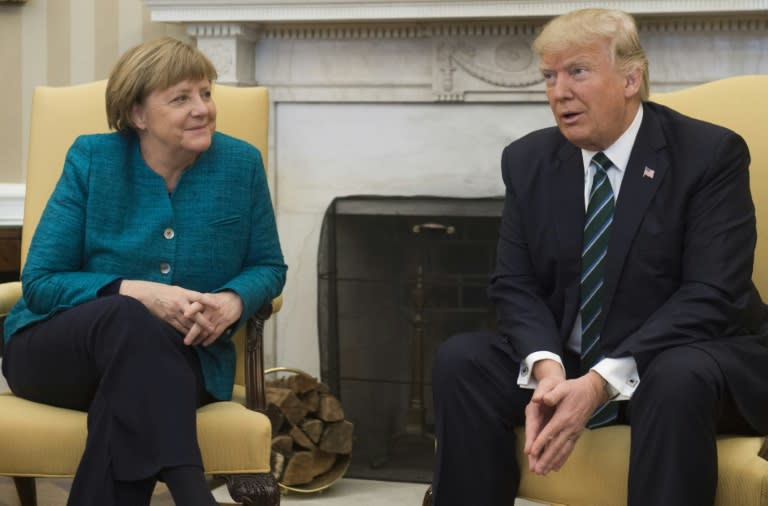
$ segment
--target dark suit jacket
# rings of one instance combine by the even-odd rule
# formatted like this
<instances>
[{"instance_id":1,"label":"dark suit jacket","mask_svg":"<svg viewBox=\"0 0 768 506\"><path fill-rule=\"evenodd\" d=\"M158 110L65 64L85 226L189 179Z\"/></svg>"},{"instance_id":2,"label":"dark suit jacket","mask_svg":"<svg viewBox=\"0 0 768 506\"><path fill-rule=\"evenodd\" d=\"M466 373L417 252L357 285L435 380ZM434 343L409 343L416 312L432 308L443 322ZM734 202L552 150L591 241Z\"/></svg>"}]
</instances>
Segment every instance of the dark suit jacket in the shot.
<instances>
[{"instance_id":1,"label":"dark suit jacket","mask_svg":"<svg viewBox=\"0 0 768 506\"><path fill-rule=\"evenodd\" d=\"M635 356L641 377L648 363L664 348L692 344L710 353L719 363L742 414L758 430L768 434L768 321L765 308L751 280L756 231L754 210L749 187L749 151L743 139L732 131L687 117L655 103L645 103L643 120L629 160L616 205L606 265L603 313L605 317L601 340L606 357ZM497 305L499 331L509 342L517 359L540 350L561 354L577 316L579 301L580 255L584 217L584 182L581 152L554 127L534 132L508 145L502 156L502 173L506 188L496 270L488 293Z\"/></svg>"}]
</instances>

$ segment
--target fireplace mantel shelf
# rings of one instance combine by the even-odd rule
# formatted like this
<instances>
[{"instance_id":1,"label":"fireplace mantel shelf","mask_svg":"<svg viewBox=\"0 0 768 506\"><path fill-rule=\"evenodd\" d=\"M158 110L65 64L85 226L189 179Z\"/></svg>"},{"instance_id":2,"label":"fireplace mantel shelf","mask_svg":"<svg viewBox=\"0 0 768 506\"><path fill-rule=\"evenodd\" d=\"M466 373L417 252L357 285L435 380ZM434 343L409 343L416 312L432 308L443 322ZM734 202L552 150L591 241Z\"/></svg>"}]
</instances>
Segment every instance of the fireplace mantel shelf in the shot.
<instances>
[{"instance_id":1,"label":"fireplace mantel shelf","mask_svg":"<svg viewBox=\"0 0 768 506\"><path fill-rule=\"evenodd\" d=\"M617 1L597 0L588 2L576 0L401 0L392 1L374 0L316 0L294 1L258 0L144 0L150 9L153 21L168 22L242 22L259 23L324 22L328 23L341 22L437 21L475 19L524 19L550 17L567 11L585 7L616 7ZM672 2L667 0L631 0L620 2L620 8L636 15L700 15L715 14L720 15L768 11L768 0L689 0Z\"/></svg>"}]
</instances>

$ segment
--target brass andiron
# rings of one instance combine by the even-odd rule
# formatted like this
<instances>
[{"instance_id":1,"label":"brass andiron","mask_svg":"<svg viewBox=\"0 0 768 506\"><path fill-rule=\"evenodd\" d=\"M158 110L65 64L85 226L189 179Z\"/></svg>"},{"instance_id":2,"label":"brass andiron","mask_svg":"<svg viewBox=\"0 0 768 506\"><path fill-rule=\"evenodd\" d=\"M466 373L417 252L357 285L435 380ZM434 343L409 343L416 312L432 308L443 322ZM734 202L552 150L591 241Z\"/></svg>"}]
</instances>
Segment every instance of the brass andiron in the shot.
<instances>
[{"instance_id":1,"label":"brass andiron","mask_svg":"<svg viewBox=\"0 0 768 506\"><path fill-rule=\"evenodd\" d=\"M374 460L370 465L375 468L381 467L389 461L392 453L392 449L405 440L427 441L432 447L436 440L435 436L426 430L426 409L424 399L424 346L425 324L424 310L425 306L424 267L426 261L425 246L421 250L421 257L417 267L415 285L411 292L412 308L410 351L409 400L404 429L391 436L388 442L386 455ZM413 234L426 234L440 232L451 236L455 231L455 227L434 223L425 223L413 226L412 230Z\"/></svg>"}]
</instances>

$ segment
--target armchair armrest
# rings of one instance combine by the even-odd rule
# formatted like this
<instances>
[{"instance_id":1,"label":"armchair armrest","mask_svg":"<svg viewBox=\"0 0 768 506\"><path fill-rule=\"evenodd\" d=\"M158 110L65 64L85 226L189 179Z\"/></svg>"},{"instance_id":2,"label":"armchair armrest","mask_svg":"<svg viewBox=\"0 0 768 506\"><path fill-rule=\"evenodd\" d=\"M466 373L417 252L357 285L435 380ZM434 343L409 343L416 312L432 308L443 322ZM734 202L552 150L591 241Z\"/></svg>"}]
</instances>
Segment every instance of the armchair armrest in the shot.
<instances>
[{"instance_id":1,"label":"armchair armrest","mask_svg":"<svg viewBox=\"0 0 768 506\"><path fill-rule=\"evenodd\" d=\"M2 328L5 318L13 306L22 296L21 282L17 281L12 282L0 283L0 357L2 357L4 350L4 340Z\"/></svg>"},{"instance_id":2,"label":"armchair armrest","mask_svg":"<svg viewBox=\"0 0 768 506\"><path fill-rule=\"evenodd\" d=\"M274 313L278 312L282 305L282 294L269 303L262 306L257 312L247 323L245 349L245 375L246 407L252 410L264 412L266 407L264 377L263 348L263 336L264 322Z\"/></svg>"},{"instance_id":3,"label":"armchair armrest","mask_svg":"<svg viewBox=\"0 0 768 506\"><path fill-rule=\"evenodd\" d=\"M768 460L768 437L764 437L763 443L760 450L759 449L758 455L762 458L766 460Z\"/></svg>"},{"instance_id":4,"label":"armchair armrest","mask_svg":"<svg viewBox=\"0 0 768 506\"><path fill-rule=\"evenodd\" d=\"M0 283L0 317L3 317L8 314L15 303L20 299L22 295L21 282L17 281Z\"/></svg>"}]
</instances>

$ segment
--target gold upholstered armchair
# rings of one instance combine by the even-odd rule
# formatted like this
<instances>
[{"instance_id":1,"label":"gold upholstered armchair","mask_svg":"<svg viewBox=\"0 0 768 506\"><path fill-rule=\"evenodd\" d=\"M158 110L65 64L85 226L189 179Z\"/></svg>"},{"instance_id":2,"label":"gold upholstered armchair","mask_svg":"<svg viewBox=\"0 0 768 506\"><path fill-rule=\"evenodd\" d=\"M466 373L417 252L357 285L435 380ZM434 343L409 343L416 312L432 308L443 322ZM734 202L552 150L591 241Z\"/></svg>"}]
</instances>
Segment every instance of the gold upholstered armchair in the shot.
<instances>
[{"instance_id":1,"label":"gold upholstered armchair","mask_svg":"<svg viewBox=\"0 0 768 506\"><path fill-rule=\"evenodd\" d=\"M206 475L224 478L233 499L248 505L272 506L280 503L279 487L270 472L271 424L262 412L265 408L262 357L264 319L280 308L280 297L263 308L234 339L237 346L237 370L232 402L218 402L199 408L197 418L197 430ZM86 413L53 407L24 400L4 392L0 397L0 475L13 477L23 506L36 506L35 478L74 476L86 441ZM108 131L104 101L106 80L87 84L62 88L38 87L33 96L28 165L22 236L22 265L42 211L63 167L66 151L78 134ZM267 155L268 93L264 87L239 88L216 85L213 89L218 111L217 125L220 131L246 140L260 149L266 164ZM21 295L21 283L0 284L0 316L6 315Z\"/></svg>"},{"instance_id":2,"label":"gold upholstered armchair","mask_svg":"<svg viewBox=\"0 0 768 506\"><path fill-rule=\"evenodd\" d=\"M690 116L728 127L744 137L751 151L751 190L756 209L758 234L753 277L753 281L764 297L768 297L768 146L765 119L768 114L768 103L765 99L765 92L768 88L768 74L728 78L674 92L652 95L651 100L668 106ZM526 458L522 451L524 439L523 431L518 429L518 460L522 472L519 495L537 502L559 506L617 506L626 504L630 440L629 428L625 426L613 426L583 432L574 451L561 470L542 477L528 471ZM716 506L768 506L768 438L722 435L717 440L718 460L718 482ZM431 503L431 491L427 490L424 501L425 506Z\"/></svg>"}]
</instances>

